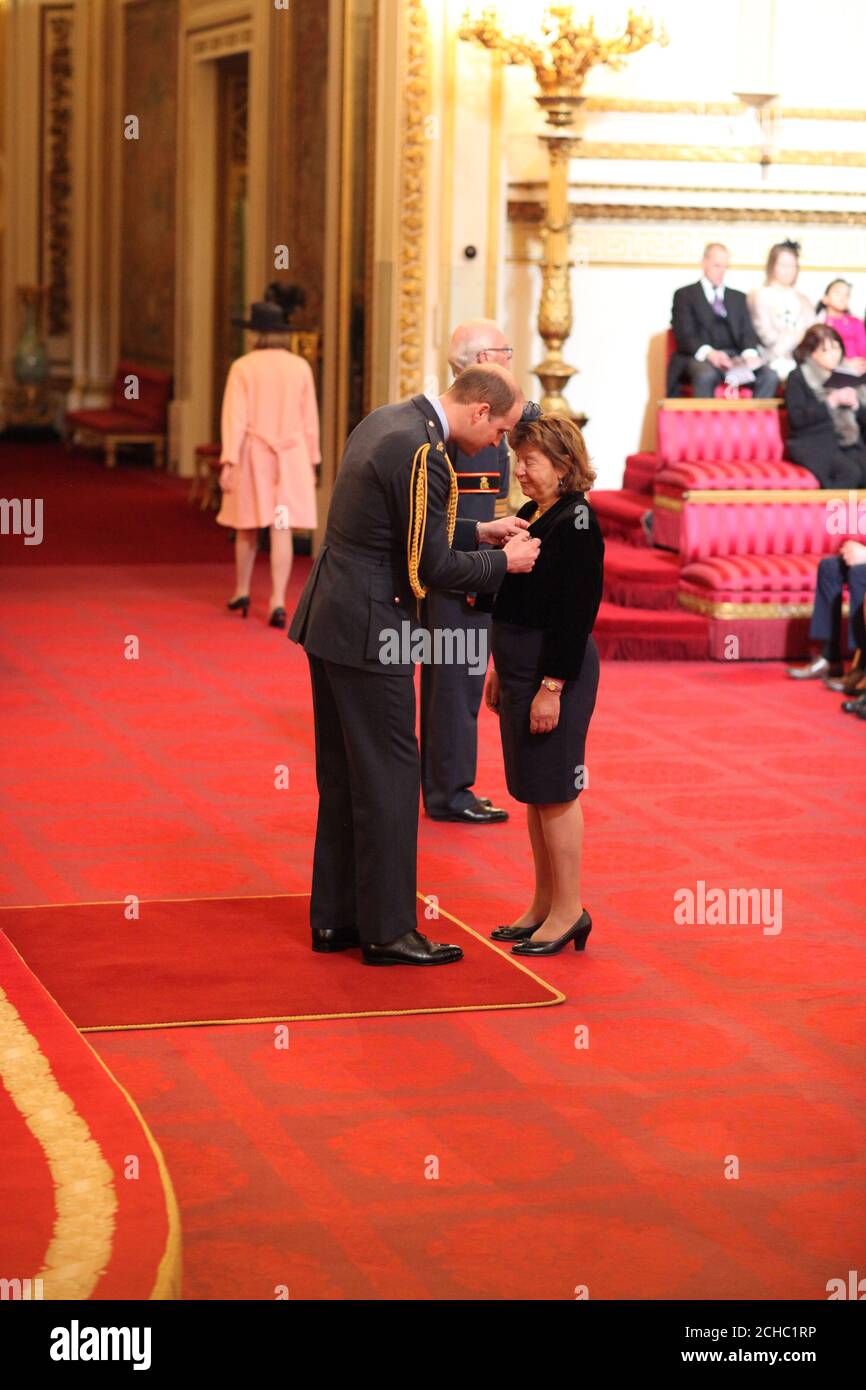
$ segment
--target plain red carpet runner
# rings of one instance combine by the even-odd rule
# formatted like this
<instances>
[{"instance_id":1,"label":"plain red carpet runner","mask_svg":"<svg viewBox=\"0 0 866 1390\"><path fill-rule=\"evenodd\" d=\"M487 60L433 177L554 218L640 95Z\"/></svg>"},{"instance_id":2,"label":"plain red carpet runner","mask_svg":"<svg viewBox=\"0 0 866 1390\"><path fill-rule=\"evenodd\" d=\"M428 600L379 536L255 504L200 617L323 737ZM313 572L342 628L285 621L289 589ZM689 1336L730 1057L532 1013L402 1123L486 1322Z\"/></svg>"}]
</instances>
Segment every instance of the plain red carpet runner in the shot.
<instances>
[{"instance_id":1,"label":"plain red carpet runner","mask_svg":"<svg viewBox=\"0 0 866 1390\"><path fill-rule=\"evenodd\" d=\"M442 915L438 921L425 921L423 903L419 902L419 929L432 937L462 945L466 957L455 965L429 968L366 967L357 950L324 955L310 951L308 895L273 896L140 902L137 920L127 920L124 902L4 909L0 913L0 927L77 1026L83 1030L169 1026L181 1024L255 1022L548 1005L561 1002L564 996L469 929Z\"/></svg>"}]
</instances>

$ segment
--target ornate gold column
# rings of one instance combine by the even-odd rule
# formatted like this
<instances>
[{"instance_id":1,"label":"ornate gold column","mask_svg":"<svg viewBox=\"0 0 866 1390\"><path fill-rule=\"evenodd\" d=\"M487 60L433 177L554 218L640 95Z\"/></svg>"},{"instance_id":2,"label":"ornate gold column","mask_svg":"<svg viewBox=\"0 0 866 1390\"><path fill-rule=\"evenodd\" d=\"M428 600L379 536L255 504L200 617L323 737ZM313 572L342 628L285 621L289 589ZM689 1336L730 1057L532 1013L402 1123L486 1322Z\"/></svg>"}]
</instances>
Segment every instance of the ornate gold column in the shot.
<instances>
[{"instance_id":1,"label":"ornate gold column","mask_svg":"<svg viewBox=\"0 0 866 1390\"><path fill-rule=\"evenodd\" d=\"M652 21L629 12L622 32L604 40L597 34L593 17L583 24L575 20L572 4L551 4L539 17L529 6L522 30L499 14L495 0L483 0L467 5L459 37L500 54L507 64L532 65L540 91L536 99L554 133L540 137L548 148L549 170L547 209L543 230L542 290L537 327L547 349L544 360L533 369L544 387L543 411L571 418L572 412L562 392L576 368L565 362L561 348L571 332L570 255L571 220L568 201L568 166L579 139L572 127L583 99L582 89L589 71L598 64L621 69L627 56L654 42L667 43L667 37Z\"/></svg>"},{"instance_id":2,"label":"ornate gold column","mask_svg":"<svg viewBox=\"0 0 866 1390\"><path fill-rule=\"evenodd\" d=\"M572 413L561 391L578 368L565 362L562 348L572 329L572 306L570 282L570 223L568 189L569 161L578 140L562 135L540 136L548 149L549 171L547 208L542 230L543 268L542 290L538 315L538 329L547 349L545 359L533 369L545 391L541 404L546 413L568 416Z\"/></svg>"}]
</instances>

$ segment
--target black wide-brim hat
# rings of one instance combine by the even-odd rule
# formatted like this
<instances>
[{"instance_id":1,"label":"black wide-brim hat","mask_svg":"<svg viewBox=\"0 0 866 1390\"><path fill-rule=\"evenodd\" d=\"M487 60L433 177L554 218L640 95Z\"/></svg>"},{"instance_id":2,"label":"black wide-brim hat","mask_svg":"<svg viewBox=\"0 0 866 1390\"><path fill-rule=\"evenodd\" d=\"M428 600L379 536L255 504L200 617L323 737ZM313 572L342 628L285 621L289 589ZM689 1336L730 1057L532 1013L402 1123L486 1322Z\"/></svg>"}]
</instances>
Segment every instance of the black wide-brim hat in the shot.
<instances>
[{"instance_id":1,"label":"black wide-brim hat","mask_svg":"<svg viewBox=\"0 0 866 1390\"><path fill-rule=\"evenodd\" d=\"M236 318L232 320L233 324L261 333L276 332L287 332L289 327L282 308L277 304L264 301L259 301L252 304L250 318L246 320Z\"/></svg>"}]
</instances>

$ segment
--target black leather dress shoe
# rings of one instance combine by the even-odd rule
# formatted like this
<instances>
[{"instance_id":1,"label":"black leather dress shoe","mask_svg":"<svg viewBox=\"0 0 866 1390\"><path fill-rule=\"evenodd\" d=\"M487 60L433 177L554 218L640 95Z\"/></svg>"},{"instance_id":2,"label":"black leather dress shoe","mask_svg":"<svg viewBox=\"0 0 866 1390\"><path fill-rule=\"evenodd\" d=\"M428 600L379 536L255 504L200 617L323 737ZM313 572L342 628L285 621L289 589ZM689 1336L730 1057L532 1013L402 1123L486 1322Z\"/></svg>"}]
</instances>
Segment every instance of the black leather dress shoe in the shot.
<instances>
[{"instance_id":1,"label":"black leather dress shoe","mask_svg":"<svg viewBox=\"0 0 866 1390\"><path fill-rule=\"evenodd\" d=\"M526 927L516 927L509 925L503 925L496 928L490 933L491 939L497 941L512 942L524 940L531 936L534 931L542 924L537 923Z\"/></svg>"},{"instance_id":2,"label":"black leather dress shoe","mask_svg":"<svg viewBox=\"0 0 866 1390\"><path fill-rule=\"evenodd\" d=\"M866 710L866 694L856 698L843 701L841 707L843 712L861 715L861 711Z\"/></svg>"},{"instance_id":3,"label":"black leather dress shoe","mask_svg":"<svg viewBox=\"0 0 866 1390\"><path fill-rule=\"evenodd\" d=\"M361 942L357 929L353 928L312 928L312 948L314 952L325 953L330 953L360 946Z\"/></svg>"},{"instance_id":4,"label":"black leather dress shoe","mask_svg":"<svg viewBox=\"0 0 866 1390\"><path fill-rule=\"evenodd\" d=\"M450 822L468 824L486 824L502 822L508 820L508 813L504 810L491 805L484 804L479 801L475 806L465 808L461 811L442 816L436 815L429 816L428 818L435 821Z\"/></svg>"},{"instance_id":5,"label":"black leather dress shoe","mask_svg":"<svg viewBox=\"0 0 866 1390\"><path fill-rule=\"evenodd\" d=\"M592 924L589 914L585 909L576 923L560 937L549 941L538 941L526 940L520 941L512 947L512 955L543 956L557 954L572 941L577 952L585 949L586 940L591 930Z\"/></svg>"},{"instance_id":6,"label":"black leather dress shoe","mask_svg":"<svg viewBox=\"0 0 866 1390\"><path fill-rule=\"evenodd\" d=\"M401 965L426 966L450 963L462 959L463 951L459 946L443 944L431 941L416 929L386 943L363 943L362 948L362 960L369 965Z\"/></svg>"}]
</instances>

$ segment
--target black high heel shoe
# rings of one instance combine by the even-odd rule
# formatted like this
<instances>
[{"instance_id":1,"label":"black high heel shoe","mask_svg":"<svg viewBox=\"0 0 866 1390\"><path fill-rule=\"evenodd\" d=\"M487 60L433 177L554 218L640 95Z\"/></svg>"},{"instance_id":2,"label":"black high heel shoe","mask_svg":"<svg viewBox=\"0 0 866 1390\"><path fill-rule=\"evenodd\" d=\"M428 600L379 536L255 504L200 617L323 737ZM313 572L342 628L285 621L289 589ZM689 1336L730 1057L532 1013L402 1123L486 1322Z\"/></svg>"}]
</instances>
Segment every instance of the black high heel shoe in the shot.
<instances>
[{"instance_id":1,"label":"black high heel shoe","mask_svg":"<svg viewBox=\"0 0 866 1390\"><path fill-rule=\"evenodd\" d=\"M510 942L521 941L529 937L542 923L538 923L525 927L516 927L508 925L503 925L496 928L490 933L490 939L497 941Z\"/></svg>"},{"instance_id":2,"label":"black high heel shoe","mask_svg":"<svg viewBox=\"0 0 866 1390\"><path fill-rule=\"evenodd\" d=\"M285 627L286 621L286 610L282 607L277 607L271 613L268 620L268 625L281 629Z\"/></svg>"},{"instance_id":3,"label":"black high heel shoe","mask_svg":"<svg viewBox=\"0 0 866 1390\"><path fill-rule=\"evenodd\" d=\"M250 600L249 596L247 595L232 600L227 603L227 608L232 611L241 610L243 618L246 619L248 615Z\"/></svg>"},{"instance_id":4,"label":"black high heel shoe","mask_svg":"<svg viewBox=\"0 0 866 1390\"><path fill-rule=\"evenodd\" d=\"M521 940L512 947L512 954L538 956L552 955L561 951L569 942L573 942L576 951L584 950L592 925L589 913L584 909L579 919L561 937L548 941Z\"/></svg>"}]
</instances>

